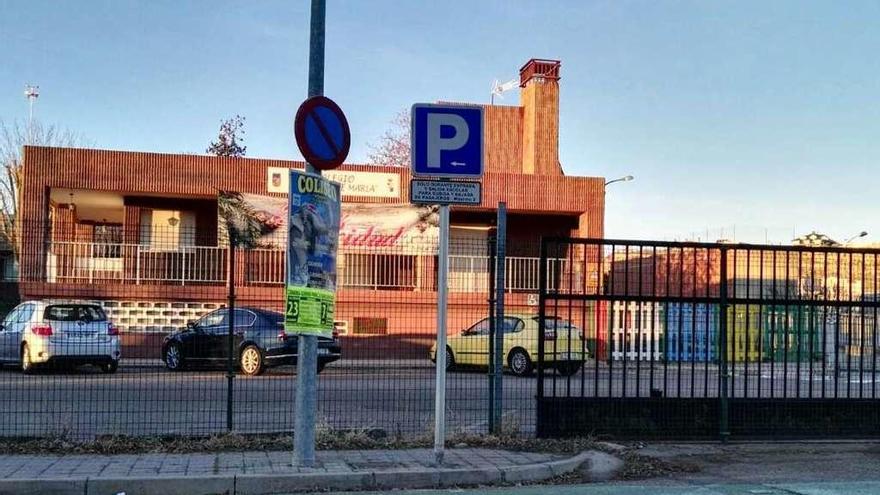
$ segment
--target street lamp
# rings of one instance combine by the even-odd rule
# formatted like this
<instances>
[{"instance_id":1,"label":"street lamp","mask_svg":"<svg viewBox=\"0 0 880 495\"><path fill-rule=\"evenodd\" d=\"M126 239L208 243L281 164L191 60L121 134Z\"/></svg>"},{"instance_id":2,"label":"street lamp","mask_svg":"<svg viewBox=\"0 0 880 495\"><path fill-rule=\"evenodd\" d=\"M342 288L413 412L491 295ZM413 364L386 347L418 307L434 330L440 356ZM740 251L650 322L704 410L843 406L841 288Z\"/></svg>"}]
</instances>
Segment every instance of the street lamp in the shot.
<instances>
[{"instance_id":1,"label":"street lamp","mask_svg":"<svg viewBox=\"0 0 880 495\"><path fill-rule=\"evenodd\" d=\"M863 231L848 239L844 244L844 247L848 245L853 241L858 238L867 237L868 233L869 232Z\"/></svg>"},{"instance_id":2,"label":"street lamp","mask_svg":"<svg viewBox=\"0 0 880 495\"><path fill-rule=\"evenodd\" d=\"M634 180L634 178L631 174L626 176L622 177L605 182L605 186L607 186L613 183L620 182L626 182Z\"/></svg>"}]
</instances>

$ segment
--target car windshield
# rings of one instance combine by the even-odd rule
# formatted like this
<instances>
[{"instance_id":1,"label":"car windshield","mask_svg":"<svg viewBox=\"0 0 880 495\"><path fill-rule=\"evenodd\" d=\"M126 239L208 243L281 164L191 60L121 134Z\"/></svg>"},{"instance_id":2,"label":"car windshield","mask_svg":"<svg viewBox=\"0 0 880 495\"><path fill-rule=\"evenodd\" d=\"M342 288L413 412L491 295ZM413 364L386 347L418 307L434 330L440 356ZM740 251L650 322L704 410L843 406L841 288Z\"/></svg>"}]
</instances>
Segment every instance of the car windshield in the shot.
<instances>
[{"instance_id":1,"label":"car windshield","mask_svg":"<svg viewBox=\"0 0 880 495\"><path fill-rule=\"evenodd\" d=\"M44 320L49 321L76 321L97 322L106 321L106 315L100 307L87 305L53 305L47 307L44 313Z\"/></svg>"}]
</instances>

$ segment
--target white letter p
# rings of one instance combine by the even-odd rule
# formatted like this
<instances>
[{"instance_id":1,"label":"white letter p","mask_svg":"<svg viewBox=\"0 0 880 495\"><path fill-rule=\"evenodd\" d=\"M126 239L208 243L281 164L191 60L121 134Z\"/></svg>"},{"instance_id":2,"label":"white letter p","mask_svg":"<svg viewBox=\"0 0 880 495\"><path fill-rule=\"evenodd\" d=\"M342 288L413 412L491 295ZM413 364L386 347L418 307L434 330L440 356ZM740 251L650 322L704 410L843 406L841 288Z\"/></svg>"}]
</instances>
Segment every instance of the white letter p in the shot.
<instances>
[{"instance_id":1,"label":"white letter p","mask_svg":"<svg viewBox=\"0 0 880 495\"><path fill-rule=\"evenodd\" d=\"M441 152L445 150L455 150L461 148L467 143L469 136L469 129L467 123L461 116L453 114L437 113L428 113L427 118L427 168L441 168ZM443 126L454 127L455 133L451 138L441 138L441 130Z\"/></svg>"}]
</instances>

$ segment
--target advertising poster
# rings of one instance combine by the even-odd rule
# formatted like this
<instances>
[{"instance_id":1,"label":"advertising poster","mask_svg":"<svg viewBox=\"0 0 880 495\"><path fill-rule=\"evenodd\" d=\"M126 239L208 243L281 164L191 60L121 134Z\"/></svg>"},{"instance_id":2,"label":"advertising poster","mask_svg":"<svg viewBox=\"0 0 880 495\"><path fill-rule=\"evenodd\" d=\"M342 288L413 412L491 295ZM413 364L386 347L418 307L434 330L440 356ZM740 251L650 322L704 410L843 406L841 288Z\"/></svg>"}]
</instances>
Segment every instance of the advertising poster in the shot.
<instances>
[{"instance_id":1,"label":"advertising poster","mask_svg":"<svg viewBox=\"0 0 880 495\"><path fill-rule=\"evenodd\" d=\"M292 170L290 174L290 192L288 200L287 259L287 276L285 292L285 329L287 333L331 336L334 322L336 282L336 262L341 212L340 185L322 177Z\"/></svg>"}]
</instances>

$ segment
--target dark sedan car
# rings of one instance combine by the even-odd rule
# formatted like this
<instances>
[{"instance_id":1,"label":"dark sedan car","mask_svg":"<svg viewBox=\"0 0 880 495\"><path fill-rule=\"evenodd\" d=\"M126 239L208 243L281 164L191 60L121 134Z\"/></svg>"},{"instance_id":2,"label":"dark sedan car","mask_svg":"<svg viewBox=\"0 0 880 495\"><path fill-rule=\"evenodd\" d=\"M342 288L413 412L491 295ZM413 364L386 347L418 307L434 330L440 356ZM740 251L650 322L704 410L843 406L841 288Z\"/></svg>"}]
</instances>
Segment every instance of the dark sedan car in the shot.
<instances>
[{"instance_id":1,"label":"dark sedan car","mask_svg":"<svg viewBox=\"0 0 880 495\"><path fill-rule=\"evenodd\" d=\"M238 366L242 373L253 376L261 374L269 367L287 364L296 364L297 359L298 337L285 335L283 326L284 316L280 313L254 308L244 307L234 309L234 338L233 347ZM180 370L191 365L224 366L228 355L228 309L218 309L187 325L186 329L174 332L165 338L162 345L162 359L169 370ZM335 335L334 338L318 338L318 373L329 363L341 358L341 348Z\"/></svg>"}]
</instances>

